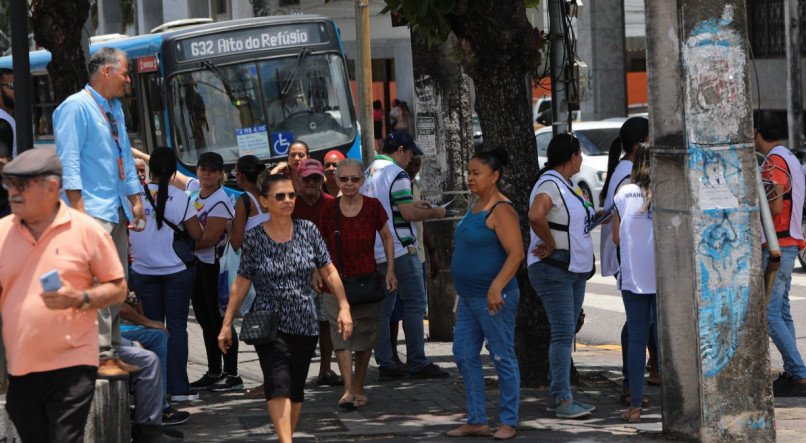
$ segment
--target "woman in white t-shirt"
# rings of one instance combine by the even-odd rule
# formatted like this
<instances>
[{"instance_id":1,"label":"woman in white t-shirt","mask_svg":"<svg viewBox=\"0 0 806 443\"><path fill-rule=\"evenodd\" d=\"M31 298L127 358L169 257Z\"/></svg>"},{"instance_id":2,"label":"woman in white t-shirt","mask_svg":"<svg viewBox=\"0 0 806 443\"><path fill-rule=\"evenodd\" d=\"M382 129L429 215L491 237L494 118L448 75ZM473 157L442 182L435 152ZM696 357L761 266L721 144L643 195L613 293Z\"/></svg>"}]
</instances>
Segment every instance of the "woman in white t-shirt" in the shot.
<instances>
[{"instance_id":1,"label":"woman in white t-shirt","mask_svg":"<svg viewBox=\"0 0 806 443\"><path fill-rule=\"evenodd\" d=\"M236 183L244 192L235 204L234 217L229 241L231 246L236 250L240 249L246 231L268 220L269 216L268 210L262 207L256 197L260 195L257 186L257 177L267 168L255 155L247 155L239 158L236 164Z\"/></svg>"},{"instance_id":2,"label":"woman in white t-shirt","mask_svg":"<svg viewBox=\"0 0 806 443\"><path fill-rule=\"evenodd\" d=\"M624 122L619 132L619 137L612 141L609 151L607 174L599 204L606 211L612 213L614 196L620 187L630 182L630 176L633 165L633 152L636 146L648 138L648 120L643 117L632 117ZM600 272L603 277L618 275L619 267L617 247L613 241L613 226L609 220L601 225L600 248ZM623 387L621 402L629 406L630 400L628 369L628 353L629 349L628 336L629 332L626 320L621 332ZM659 384L659 377L655 360L655 341L649 341L651 372L649 382L655 384ZM648 403L644 402L644 408Z\"/></svg>"},{"instance_id":3,"label":"woman in white t-shirt","mask_svg":"<svg viewBox=\"0 0 806 443\"><path fill-rule=\"evenodd\" d=\"M618 284L621 291L625 308L629 333L628 373L631 396L630 406L622 415L623 420L640 421L646 356L645 351L650 335L656 336L655 320L656 314L656 292L653 225L652 220L652 195L650 187L650 160L647 143L640 143L634 150L634 161L630 183L621 187L614 198L615 209L613 219L613 242L620 247L620 271L618 275Z\"/></svg>"},{"instance_id":4,"label":"woman in white t-shirt","mask_svg":"<svg viewBox=\"0 0 806 443\"><path fill-rule=\"evenodd\" d=\"M149 220L142 232L130 231L129 235L131 246L131 284L143 306L144 315L152 320L164 323L168 332L167 355L167 392L169 396L191 395L187 372L188 346L187 324L192 286L196 276L196 266L186 265L173 249L173 241L176 233L170 224L186 231L196 242L202 238L202 228L188 196L179 189L169 184L176 171L177 159L173 150L166 148L156 148L149 160L151 182L141 194L146 215Z\"/></svg>"},{"instance_id":5,"label":"woman in white t-shirt","mask_svg":"<svg viewBox=\"0 0 806 443\"><path fill-rule=\"evenodd\" d=\"M531 204L528 215L531 231L531 241L527 255L528 271L531 284L541 299L546 310L551 330L549 357L551 375L550 392L551 397L547 410L556 411L557 418L580 418L589 416L595 407L573 400L570 383L571 352L576 323L583 303L586 281L593 269L593 248L589 225L594 213L591 202L587 201L578 187L571 181L571 177L579 171L582 161L580 141L571 134L560 134L552 139L547 150L548 161L546 167L542 169L530 197Z\"/></svg>"},{"instance_id":6,"label":"woman in white t-shirt","mask_svg":"<svg viewBox=\"0 0 806 443\"><path fill-rule=\"evenodd\" d=\"M219 310L218 297L219 258L217 247L225 241L227 225L233 217L233 206L222 185L224 179L223 158L216 152L204 152L198 157L196 170L198 178L189 178L180 174L175 181L183 185L190 197L204 230L203 238L196 243L196 256L198 260L198 270L191 299L195 316L202 329L208 363L208 371L198 380L190 384L192 388L198 389L205 388L214 392L221 392L243 389L243 382L238 373L238 339L224 356L218 347L217 339L223 319Z\"/></svg>"}]
</instances>

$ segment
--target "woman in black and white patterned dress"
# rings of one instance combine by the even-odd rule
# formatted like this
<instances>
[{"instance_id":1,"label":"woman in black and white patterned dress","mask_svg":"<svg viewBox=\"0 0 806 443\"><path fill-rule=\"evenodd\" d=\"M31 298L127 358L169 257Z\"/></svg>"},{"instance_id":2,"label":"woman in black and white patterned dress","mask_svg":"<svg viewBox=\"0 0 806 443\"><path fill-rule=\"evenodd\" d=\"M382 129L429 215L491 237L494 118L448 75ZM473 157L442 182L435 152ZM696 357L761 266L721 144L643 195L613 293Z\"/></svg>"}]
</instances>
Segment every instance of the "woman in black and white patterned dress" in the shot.
<instances>
[{"instance_id":1,"label":"woman in black and white patterned dress","mask_svg":"<svg viewBox=\"0 0 806 443\"><path fill-rule=\"evenodd\" d=\"M268 410L280 442L290 442L294 431L292 424L297 424L303 400L305 381L318 339L319 325L313 297L312 274L317 268L339 303L338 326L345 341L352 333L350 310L339 274L330 259L327 248L316 226L307 220L291 219L296 196L291 180L280 174L271 175L264 173L258 178L259 201L271 213L268 221L247 231L242 246L242 254L238 274L233 284L222 328L218 337L219 345L224 353L232 344L232 322L250 286L254 285L256 295L253 310L279 310L278 336L274 343L255 346L263 373Z\"/></svg>"}]
</instances>

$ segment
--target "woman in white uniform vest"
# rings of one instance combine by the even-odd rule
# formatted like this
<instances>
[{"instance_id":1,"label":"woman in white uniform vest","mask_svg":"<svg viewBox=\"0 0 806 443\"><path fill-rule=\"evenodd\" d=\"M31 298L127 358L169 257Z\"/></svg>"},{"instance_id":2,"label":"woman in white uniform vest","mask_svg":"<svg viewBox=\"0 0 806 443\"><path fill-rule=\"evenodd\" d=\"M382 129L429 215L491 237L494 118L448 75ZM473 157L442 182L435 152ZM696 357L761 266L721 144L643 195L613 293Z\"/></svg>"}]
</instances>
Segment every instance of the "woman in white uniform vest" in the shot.
<instances>
[{"instance_id":1,"label":"woman in white uniform vest","mask_svg":"<svg viewBox=\"0 0 806 443\"><path fill-rule=\"evenodd\" d=\"M630 182L630 176L633 165L633 153L636 145L648 139L648 120L643 117L632 117L624 122L619 132L619 137L612 141L609 151L607 174L599 204L607 212L613 212L614 197L619 188ZM600 270L603 277L618 275L619 265L617 247L613 240L613 225L609 221L601 225L600 258L601 259ZM629 349L628 336L629 332L626 320L621 332L623 388L621 402L628 406L630 402L630 396L628 370L628 357ZM649 347L651 368L649 382L657 385L660 381L655 360L655 341L650 337ZM619 159L623 151L624 155ZM645 401L644 407L648 406Z\"/></svg>"},{"instance_id":2,"label":"woman in white uniform vest","mask_svg":"<svg viewBox=\"0 0 806 443\"><path fill-rule=\"evenodd\" d=\"M531 241L527 255L528 271L531 284L544 304L551 329L551 339L549 352L550 374L550 399L547 410L556 412L557 418L579 418L589 416L594 407L574 400L570 385L571 352L576 322L583 303L586 281L594 267L592 241L588 226L594 214L592 204L585 199L577 186L571 181L571 177L579 171L582 161L580 141L571 134L560 134L553 138L548 147L546 168L542 169L530 196L531 205L528 216L531 229Z\"/></svg>"},{"instance_id":3,"label":"woman in white uniform vest","mask_svg":"<svg viewBox=\"0 0 806 443\"><path fill-rule=\"evenodd\" d=\"M646 356L645 350L651 336L657 336L656 328L652 327L656 317L656 293L653 226L652 219L652 196L650 186L650 166L648 144L641 143L634 149L634 163L631 174L630 183L620 187L614 199L615 208L613 218L613 242L620 247L620 271L618 275L618 287L622 292L629 332L629 349L628 362L629 388L632 395L629 408L622 414L622 418L629 421L640 421L641 414Z\"/></svg>"}]
</instances>

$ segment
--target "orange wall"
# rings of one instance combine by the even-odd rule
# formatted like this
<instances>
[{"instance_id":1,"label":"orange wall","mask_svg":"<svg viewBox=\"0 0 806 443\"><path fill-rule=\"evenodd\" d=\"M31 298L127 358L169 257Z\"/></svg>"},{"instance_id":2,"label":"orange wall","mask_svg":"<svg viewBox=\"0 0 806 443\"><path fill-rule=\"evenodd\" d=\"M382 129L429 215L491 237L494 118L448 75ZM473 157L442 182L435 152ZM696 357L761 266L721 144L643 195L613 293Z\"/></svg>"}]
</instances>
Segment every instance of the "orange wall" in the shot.
<instances>
[{"instance_id":1,"label":"orange wall","mask_svg":"<svg viewBox=\"0 0 806 443\"><path fill-rule=\"evenodd\" d=\"M648 93L647 72L627 72L627 97L628 105L647 104L648 102Z\"/></svg>"}]
</instances>

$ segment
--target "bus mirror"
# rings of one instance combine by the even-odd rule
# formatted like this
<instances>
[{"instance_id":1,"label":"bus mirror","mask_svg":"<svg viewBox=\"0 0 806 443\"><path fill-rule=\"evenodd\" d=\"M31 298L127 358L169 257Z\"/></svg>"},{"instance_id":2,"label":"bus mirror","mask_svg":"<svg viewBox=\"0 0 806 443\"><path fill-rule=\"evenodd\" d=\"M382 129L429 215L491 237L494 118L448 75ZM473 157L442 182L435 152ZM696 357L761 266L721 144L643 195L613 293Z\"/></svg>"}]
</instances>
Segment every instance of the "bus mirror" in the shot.
<instances>
[{"instance_id":1,"label":"bus mirror","mask_svg":"<svg viewBox=\"0 0 806 443\"><path fill-rule=\"evenodd\" d=\"M163 106L163 101L162 99L163 95L162 86L163 86L161 78L155 76L150 78L149 83L149 100L151 111L158 112L162 110Z\"/></svg>"}]
</instances>

